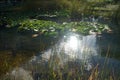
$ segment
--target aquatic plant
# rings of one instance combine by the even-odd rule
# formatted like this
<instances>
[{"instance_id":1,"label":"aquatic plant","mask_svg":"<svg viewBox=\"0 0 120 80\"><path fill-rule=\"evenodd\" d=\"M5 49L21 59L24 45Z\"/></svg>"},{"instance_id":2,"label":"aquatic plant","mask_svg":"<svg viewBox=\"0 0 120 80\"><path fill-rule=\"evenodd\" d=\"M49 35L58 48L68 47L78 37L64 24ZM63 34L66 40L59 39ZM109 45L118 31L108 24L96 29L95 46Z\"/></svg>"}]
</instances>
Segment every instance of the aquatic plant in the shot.
<instances>
[{"instance_id":1,"label":"aquatic plant","mask_svg":"<svg viewBox=\"0 0 120 80\"><path fill-rule=\"evenodd\" d=\"M0 51L0 77L2 77L2 75L6 74L8 72L14 68L12 67L16 67L20 65L22 64L20 63L25 63L23 62L27 61L27 58L31 59L30 58L34 53L35 52L21 51L17 51L15 56L12 51L8 50L10 51L5 50L7 51Z\"/></svg>"},{"instance_id":2,"label":"aquatic plant","mask_svg":"<svg viewBox=\"0 0 120 80\"><path fill-rule=\"evenodd\" d=\"M22 31L20 32L24 31L31 30L35 32L41 32L43 34L48 35L52 35L50 36L55 35L53 36L63 33L63 34L67 31L73 31L81 34L88 35L90 31L91 30L97 34L97 33L101 33L105 32L105 31L110 29L109 26L102 24L99 23L85 22L80 21L82 22L69 22L71 23L64 22L63 24L59 24L55 22L42 20L32 19L34 20L27 19L29 20L26 20L22 22L21 21L21 26L19 27L19 31Z\"/></svg>"},{"instance_id":3,"label":"aquatic plant","mask_svg":"<svg viewBox=\"0 0 120 80\"><path fill-rule=\"evenodd\" d=\"M18 30L21 32L26 31L28 30L29 32L29 30L37 33L40 32L41 32L41 34L45 33L43 34L47 36L48 34L49 36L52 35L57 35L57 31L56 31L58 27L55 27L59 25L58 24L54 22L50 21L38 20L26 20L22 22L21 25Z\"/></svg>"}]
</instances>

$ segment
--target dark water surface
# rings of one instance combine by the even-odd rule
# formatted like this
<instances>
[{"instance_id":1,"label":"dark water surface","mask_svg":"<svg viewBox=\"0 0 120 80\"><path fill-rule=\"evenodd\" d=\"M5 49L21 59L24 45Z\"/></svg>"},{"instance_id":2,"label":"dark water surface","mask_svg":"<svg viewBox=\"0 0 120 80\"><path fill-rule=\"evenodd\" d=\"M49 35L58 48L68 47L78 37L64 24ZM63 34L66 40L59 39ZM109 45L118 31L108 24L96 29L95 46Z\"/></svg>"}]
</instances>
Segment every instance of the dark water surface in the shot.
<instances>
[{"instance_id":1,"label":"dark water surface","mask_svg":"<svg viewBox=\"0 0 120 80\"><path fill-rule=\"evenodd\" d=\"M64 34L59 41L58 39L54 45L53 42L56 39L52 39L45 37L41 36L43 35L36 36L38 37L33 37L34 34L24 34L24 35L14 31L8 30L4 31L0 31L0 51L5 51L9 50L11 51L13 55L18 53L16 52L18 51L25 50L31 52L29 51L33 51L38 54L36 54L29 60L23 64L22 64L18 67L13 68L13 70L6 74L7 77L4 77L3 80L4 80L9 77L12 80L39 80L39 78L43 78L39 75L43 72L47 74L49 71L51 69L55 71L63 69L66 72L74 68L81 69L82 66L84 72L85 70L88 74L97 64L98 66L98 71L100 72L104 71L107 73L113 72L115 76L119 78L120 74L119 75L120 67L119 55L120 51L119 38L116 38L115 36L107 34L101 35L90 35L84 36L71 32ZM118 55L117 57L115 56Z\"/></svg>"}]
</instances>

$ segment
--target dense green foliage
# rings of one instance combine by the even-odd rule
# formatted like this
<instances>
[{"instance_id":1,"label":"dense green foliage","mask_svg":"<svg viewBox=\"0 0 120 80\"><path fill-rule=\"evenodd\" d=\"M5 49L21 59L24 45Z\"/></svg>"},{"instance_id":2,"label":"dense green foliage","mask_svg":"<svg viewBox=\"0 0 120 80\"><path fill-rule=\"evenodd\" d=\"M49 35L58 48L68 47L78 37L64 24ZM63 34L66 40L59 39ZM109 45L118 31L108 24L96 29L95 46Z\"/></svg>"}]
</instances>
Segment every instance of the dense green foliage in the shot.
<instances>
[{"instance_id":1,"label":"dense green foliage","mask_svg":"<svg viewBox=\"0 0 120 80\"><path fill-rule=\"evenodd\" d=\"M112 14L117 7L115 7L114 6L115 5L119 5L119 1L113 0L97 0L99 1L94 0L90 1L91 0L59 0L61 1L55 0L33 0L35 1L31 0L25 0L17 3L16 1L16 3L13 7L13 5L9 5L14 3L10 0L7 0L9 1L7 2L6 0L6 4L7 3L5 8L3 7L0 8L1 11L19 11L34 10L40 11L41 13L44 12L50 12L64 10L64 11L68 11L72 18L73 17L80 17L80 16L83 12L85 15L89 15L93 14L98 16L100 15L110 17L112 16ZM96 7L97 9L97 10L95 9ZM110 10L108 9L112 9L112 10ZM11 2L11 3L9 2L10 1L11 1ZM21 4L18 4L19 3ZM113 8L114 7L114 10Z\"/></svg>"}]
</instances>

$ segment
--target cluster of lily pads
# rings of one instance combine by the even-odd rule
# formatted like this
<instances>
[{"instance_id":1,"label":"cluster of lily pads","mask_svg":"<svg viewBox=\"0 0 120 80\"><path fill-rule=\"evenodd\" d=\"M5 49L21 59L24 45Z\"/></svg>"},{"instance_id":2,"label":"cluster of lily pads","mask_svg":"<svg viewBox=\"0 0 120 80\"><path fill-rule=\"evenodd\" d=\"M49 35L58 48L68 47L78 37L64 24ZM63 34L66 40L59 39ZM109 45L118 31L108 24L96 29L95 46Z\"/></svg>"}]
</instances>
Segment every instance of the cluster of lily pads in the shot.
<instances>
[{"instance_id":1,"label":"cluster of lily pads","mask_svg":"<svg viewBox=\"0 0 120 80\"><path fill-rule=\"evenodd\" d=\"M54 36L58 35L58 29L61 29L59 28L58 28L58 24L55 22L42 20L30 19L32 20L29 19L27 20L26 20L20 23L20 25L18 29L19 32L23 32L30 31L37 33L44 34L46 36Z\"/></svg>"},{"instance_id":2,"label":"cluster of lily pads","mask_svg":"<svg viewBox=\"0 0 120 80\"><path fill-rule=\"evenodd\" d=\"M67 23L69 22L64 22L61 24L51 21L40 20L34 19L29 19L27 20L26 20L20 23L20 25L18 29L20 31L27 31L29 30L34 32L38 32L45 35L50 36L56 36L60 34L63 34L70 31L70 32L74 32L79 33L84 35L88 35L90 32L91 31L94 33L101 33L110 28L106 25L98 23L86 22L81 22L83 21L77 22L71 22Z\"/></svg>"}]
</instances>

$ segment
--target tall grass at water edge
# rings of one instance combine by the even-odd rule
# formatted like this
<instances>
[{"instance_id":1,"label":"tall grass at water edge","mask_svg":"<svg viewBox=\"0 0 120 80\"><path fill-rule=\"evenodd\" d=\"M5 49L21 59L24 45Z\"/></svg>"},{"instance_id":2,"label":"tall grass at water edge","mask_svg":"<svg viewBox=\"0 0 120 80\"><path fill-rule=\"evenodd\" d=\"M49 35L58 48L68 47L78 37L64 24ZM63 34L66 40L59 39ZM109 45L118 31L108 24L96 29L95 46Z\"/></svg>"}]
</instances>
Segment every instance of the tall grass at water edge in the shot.
<instances>
[{"instance_id":1,"label":"tall grass at water edge","mask_svg":"<svg viewBox=\"0 0 120 80\"><path fill-rule=\"evenodd\" d=\"M108 47L108 50L107 50L105 59L101 67L101 68L98 66L102 64L100 64L98 63L94 65L93 66L91 70L87 71L85 67L86 63L86 61L81 62L83 63L77 63L79 62L75 60L69 61L63 65L64 64L60 64L59 66L60 61L59 57L56 55L57 56L52 56L50 60L49 59L46 66L46 61L42 60L40 64L36 63L33 65L30 66L26 64L26 65L22 67L26 67L25 66L31 70L31 69L32 67L32 71L30 73L30 74L33 78L35 80L40 80L38 79L43 80L118 80L120 79L119 75L120 77L119 71L117 72L114 71L114 69L110 69L107 67L111 67L106 65L109 63L108 57L110 56L109 51L110 47ZM17 80L17 78L12 79L8 77L10 76L8 75L7 74L6 78L0 79L3 80ZM54 55L57 53L55 52L52 54ZM7 65L6 63L5 65Z\"/></svg>"}]
</instances>

